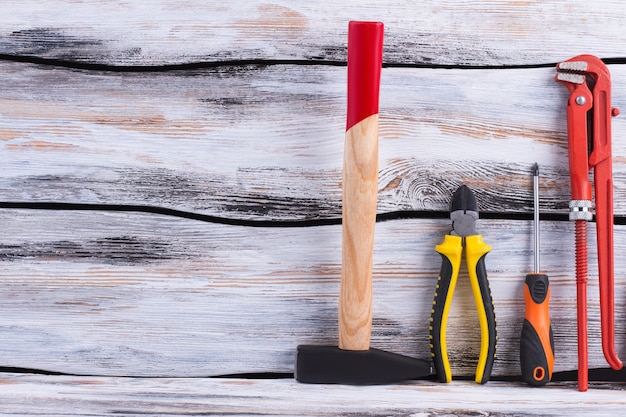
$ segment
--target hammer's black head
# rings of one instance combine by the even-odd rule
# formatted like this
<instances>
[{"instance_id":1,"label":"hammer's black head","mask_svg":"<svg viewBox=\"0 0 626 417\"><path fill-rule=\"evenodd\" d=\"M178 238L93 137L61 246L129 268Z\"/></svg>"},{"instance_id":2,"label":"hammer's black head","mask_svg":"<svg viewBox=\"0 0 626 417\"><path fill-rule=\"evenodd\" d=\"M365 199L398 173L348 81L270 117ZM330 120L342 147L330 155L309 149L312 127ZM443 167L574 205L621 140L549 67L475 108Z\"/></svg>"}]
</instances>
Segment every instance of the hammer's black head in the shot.
<instances>
[{"instance_id":1,"label":"hammer's black head","mask_svg":"<svg viewBox=\"0 0 626 417\"><path fill-rule=\"evenodd\" d=\"M355 351L343 350L333 346L320 346L300 345L297 349L295 376L298 381L306 383L359 385L388 384L413 379L422 378L431 374L431 367L428 362L376 349L371 349L364 351Z\"/></svg>"}]
</instances>

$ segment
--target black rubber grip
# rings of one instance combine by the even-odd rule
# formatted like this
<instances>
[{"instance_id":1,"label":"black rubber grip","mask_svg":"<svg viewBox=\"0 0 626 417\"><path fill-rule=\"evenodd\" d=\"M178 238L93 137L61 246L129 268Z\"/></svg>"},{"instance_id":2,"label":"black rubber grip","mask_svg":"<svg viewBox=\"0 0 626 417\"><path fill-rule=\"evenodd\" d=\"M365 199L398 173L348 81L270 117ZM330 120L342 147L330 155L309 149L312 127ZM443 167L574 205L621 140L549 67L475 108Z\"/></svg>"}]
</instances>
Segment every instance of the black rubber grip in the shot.
<instances>
[{"instance_id":1,"label":"black rubber grip","mask_svg":"<svg viewBox=\"0 0 626 417\"><path fill-rule=\"evenodd\" d=\"M482 384L488 382L491 374L496 357L497 341L497 325L494 305L491 291L487 275L485 263L485 254L479 260L476 267L476 273L480 290L480 294L482 299L482 307L485 313L487 324L487 332L480 335L483 338L487 337L487 349L486 358L481 379L476 381ZM477 374L480 372L477 369Z\"/></svg>"},{"instance_id":2,"label":"black rubber grip","mask_svg":"<svg viewBox=\"0 0 626 417\"><path fill-rule=\"evenodd\" d=\"M445 335L445 327L447 323L447 314L444 317L446 301L450 292L455 290L450 288L453 269L451 262L445 255L441 254L442 263L438 280L431 312L430 325L430 342L431 354L438 380L441 382L449 382L451 379L447 354Z\"/></svg>"},{"instance_id":3,"label":"black rubber grip","mask_svg":"<svg viewBox=\"0 0 626 417\"><path fill-rule=\"evenodd\" d=\"M553 333L548 311L549 293L549 283L547 275L541 274L528 274L525 281L525 294L526 312L520 340L520 363L523 380L531 386L543 386L551 380L554 360L554 344Z\"/></svg>"}]
</instances>

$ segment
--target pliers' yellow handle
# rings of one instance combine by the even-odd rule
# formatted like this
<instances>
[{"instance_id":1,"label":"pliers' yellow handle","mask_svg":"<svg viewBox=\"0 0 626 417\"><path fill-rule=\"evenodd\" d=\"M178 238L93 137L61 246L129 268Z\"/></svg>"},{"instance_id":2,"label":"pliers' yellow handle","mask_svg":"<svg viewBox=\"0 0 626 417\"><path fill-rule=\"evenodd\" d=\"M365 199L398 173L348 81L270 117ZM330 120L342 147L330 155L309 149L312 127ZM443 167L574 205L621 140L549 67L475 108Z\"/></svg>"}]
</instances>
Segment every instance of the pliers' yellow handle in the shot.
<instances>
[{"instance_id":1,"label":"pliers' yellow handle","mask_svg":"<svg viewBox=\"0 0 626 417\"><path fill-rule=\"evenodd\" d=\"M440 382L450 382L452 378L450 365L447 353L446 332L448 315L459 271L463 246L463 238L452 235L446 235L442 244L436 246L436 251L442 255L442 264L431 312L430 325L430 343L431 353L438 378ZM477 308L481 333L481 345L476 372L475 382L483 384L489 380L494 361L497 341L497 332L495 314L484 261L486 254L491 250L490 246L484 243L481 235L473 235L465 238L466 254L466 261L471 285Z\"/></svg>"},{"instance_id":2,"label":"pliers' yellow handle","mask_svg":"<svg viewBox=\"0 0 626 417\"><path fill-rule=\"evenodd\" d=\"M481 334L481 345L475 378L475 382L483 384L489 380L496 354L497 342L497 329L494 305L485 266L485 256L491 249L490 245L483 242L481 235L474 235L465 237L466 261L471 285L477 309L479 319Z\"/></svg>"},{"instance_id":3,"label":"pliers' yellow handle","mask_svg":"<svg viewBox=\"0 0 626 417\"><path fill-rule=\"evenodd\" d=\"M430 347L435 369L440 382L451 382L452 376L447 352L446 337L446 333L448 314L457 280L461 261L462 249L462 238L458 236L446 235L443 243L435 247L436 251L441 254L442 260L442 264L435 292L429 327L430 333Z\"/></svg>"}]
</instances>

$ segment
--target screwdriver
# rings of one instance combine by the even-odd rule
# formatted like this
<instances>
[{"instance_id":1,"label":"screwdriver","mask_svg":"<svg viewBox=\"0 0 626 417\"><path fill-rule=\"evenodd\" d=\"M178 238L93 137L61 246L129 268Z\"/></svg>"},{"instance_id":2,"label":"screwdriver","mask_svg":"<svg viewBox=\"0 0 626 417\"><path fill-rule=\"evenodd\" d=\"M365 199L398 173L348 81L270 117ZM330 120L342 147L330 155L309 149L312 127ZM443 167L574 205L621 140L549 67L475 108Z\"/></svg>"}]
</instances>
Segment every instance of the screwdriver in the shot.
<instances>
[{"instance_id":1,"label":"screwdriver","mask_svg":"<svg viewBox=\"0 0 626 417\"><path fill-rule=\"evenodd\" d=\"M548 276L540 271L540 246L539 223L539 165L535 163L532 169L533 175L534 225L534 271L526 275L524 287L525 309L525 315L520 342L520 362L523 380L531 386L543 386L551 380L554 362L554 349L553 334L549 314L549 307L550 289Z\"/></svg>"}]
</instances>

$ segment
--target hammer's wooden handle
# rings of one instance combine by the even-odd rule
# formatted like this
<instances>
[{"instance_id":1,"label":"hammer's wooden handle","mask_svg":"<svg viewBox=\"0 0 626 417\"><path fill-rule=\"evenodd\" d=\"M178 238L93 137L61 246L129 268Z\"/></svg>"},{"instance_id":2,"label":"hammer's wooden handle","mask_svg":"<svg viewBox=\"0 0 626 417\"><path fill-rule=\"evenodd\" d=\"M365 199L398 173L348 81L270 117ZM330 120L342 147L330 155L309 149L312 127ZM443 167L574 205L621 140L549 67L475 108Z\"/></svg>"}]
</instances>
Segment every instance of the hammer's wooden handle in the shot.
<instances>
[{"instance_id":1,"label":"hammer's wooden handle","mask_svg":"<svg viewBox=\"0 0 626 417\"><path fill-rule=\"evenodd\" d=\"M343 169L342 244L342 271L339 304L339 348L349 350L368 350L370 346L370 338L372 318L372 263L378 187L378 101L382 60L383 24L379 22L354 22L349 23L348 42L348 106Z\"/></svg>"}]
</instances>

